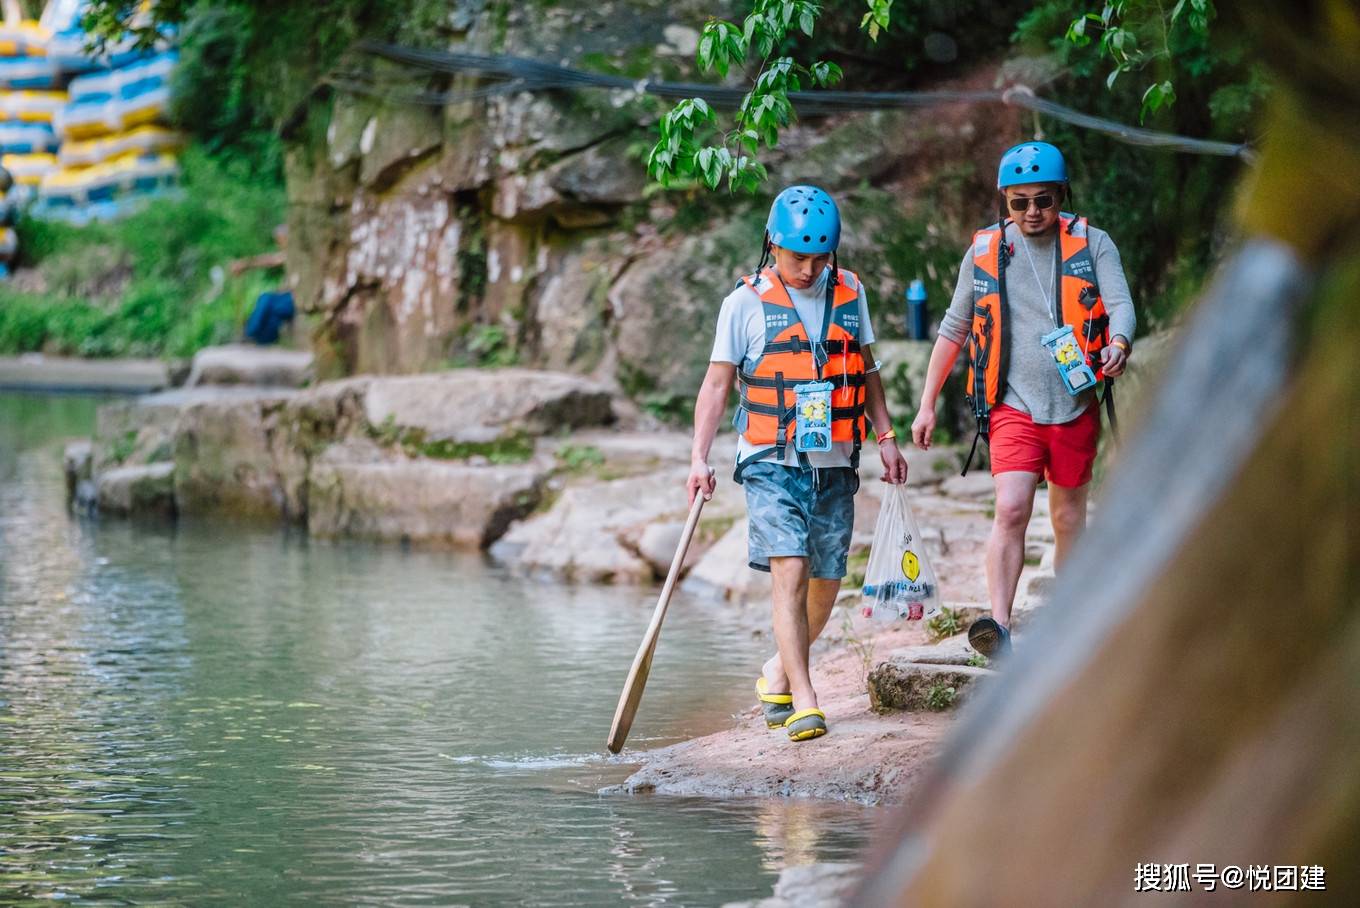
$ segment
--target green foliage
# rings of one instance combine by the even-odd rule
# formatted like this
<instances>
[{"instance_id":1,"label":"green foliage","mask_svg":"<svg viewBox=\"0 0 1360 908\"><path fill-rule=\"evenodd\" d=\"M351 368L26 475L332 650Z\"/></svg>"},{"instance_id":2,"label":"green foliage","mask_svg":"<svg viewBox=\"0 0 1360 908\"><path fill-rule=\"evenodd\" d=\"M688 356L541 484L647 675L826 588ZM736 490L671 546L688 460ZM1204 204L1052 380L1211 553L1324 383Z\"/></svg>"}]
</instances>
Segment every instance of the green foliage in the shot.
<instances>
[{"instance_id":1,"label":"green foliage","mask_svg":"<svg viewBox=\"0 0 1360 908\"><path fill-rule=\"evenodd\" d=\"M579 473L591 471L604 465L605 460L601 451L593 445L585 445L565 444L556 451L555 456L565 470L571 473Z\"/></svg>"},{"instance_id":2,"label":"green foliage","mask_svg":"<svg viewBox=\"0 0 1360 908\"><path fill-rule=\"evenodd\" d=\"M704 544L711 544L717 541L730 530L738 518L733 515L723 515L710 517L706 516L699 524L696 530L696 535L699 541Z\"/></svg>"},{"instance_id":3,"label":"green foliage","mask_svg":"<svg viewBox=\"0 0 1360 908\"><path fill-rule=\"evenodd\" d=\"M1091 43L1091 30L1100 31L1099 53L1113 61L1114 67L1107 76L1106 85L1111 88L1122 73L1140 71L1157 61L1171 61L1176 51L1173 47L1173 37L1183 37L1177 32L1188 32L1191 41L1206 41L1214 11L1211 0L1179 0L1169 12L1160 0L1151 3L1126 0L1109 0L1098 14L1089 12L1072 19L1064 37L1075 46L1084 47ZM1139 117L1141 123L1149 114L1175 103L1176 94L1173 82L1168 78L1147 85L1142 95Z\"/></svg>"},{"instance_id":4,"label":"green foliage","mask_svg":"<svg viewBox=\"0 0 1360 908\"><path fill-rule=\"evenodd\" d=\"M486 367L499 367L515 365L518 357L506 328L498 324L476 326L469 334L467 345L468 351L476 365Z\"/></svg>"},{"instance_id":5,"label":"green foliage","mask_svg":"<svg viewBox=\"0 0 1360 908\"><path fill-rule=\"evenodd\" d=\"M851 651L855 653L861 663L862 677L867 689L868 678L873 666L873 661L875 646L875 640L872 634L861 635L856 629L854 619L854 609L845 606L841 611L841 630L846 643Z\"/></svg>"},{"instance_id":6,"label":"green foliage","mask_svg":"<svg viewBox=\"0 0 1360 908\"><path fill-rule=\"evenodd\" d=\"M675 425L684 425L693 421L693 394L655 391L643 395L636 400L647 413L663 422Z\"/></svg>"},{"instance_id":7,"label":"green foliage","mask_svg":"<svg viewBox=\"0 0 1360 908\"><path fill-rule=\"evenodd\" d=\"M251 180L245 162L217 160L192 147L183 157L184 195L179 200L163 200L121 221L78 227L24 218L18 226L23 263L39 268L48 290L44 295L24 294L0 286L0 352L46 351L57 354L92 356L188 356L203 346L224 342L237 336L257 293L277 285L278 276L253 272L214 281L213 267L268 250L272 244L271 230L283 216L283 190L275 182Z\"/></svg>"},{"instance_id":8,"label":"green foliage","mask_svg":"<svg viewBox=\"0 0 1360 908\"><path fill-rule=\"evenodd\" d=\"M175 125L194 136L213 155L239 157L251 163L257 176L281 181L283 149L251 78L249 17L241 7L200 4L184 26L178 44L180 58L173 75L170 115Z\"/></svg>"},{"instance_id":9,"label":"green foliage","mask_svg":"<svg viewBox=\"0 0 1360 908\"><path fill-rule=\"evenodd\" d=\"M138 435L137 430L128 430L121 436L114 440L109 449L109 457L116 465L123 465L135 451Z\"/></svg>"},{"instance_id":10,"label":"green foliage","mask_svg":"<svg viewBox=\"0 0 1360 908\"><path fill-rule=\"evenodd\" d=\"M465 460L473 457L483 457L493 464L504 464L523 463L533 455L533 442L525 436L517 434L487 442L457 442L447 439L413 443L404 446L409 455L439 459Z\"/></svg>"},{"instance_id":11,"label":"green foliage","mask_svg":"<svg viewBox=\"0 0 1360 908\"><path fill-rule=\"evenodd\" d=\"M974 652L968 659L966 664L972 667L986 667L990 664L988 658L980 653Z\"/></svg>"},{"instance_id":12,"label":"green foliage","mask_svg":"<svg viewBox=\"0 0 1360 908\"><path fill-rule=\"evenodd\" d=\"M860 28L866 31L872 41L877 41L880 32L887 29L890 22L893 0L867 0L868 10L861 19Z\"/></svg>"},{"instance_id":13,"label":"green foliage","mask_svg":"<svg viewBox=\"0 0 1360 908\"><path fill-rule=\"evenodd\" d=\"M1074 193L1073 207L1110 232L1118 245L1138 311L1140 333L1167 325L1204 283L1226 234L1218 222L1223 213L1223 188L1232 182L1241 165L1229 159L1154 151L1124 144L1109 136L1046 120L1044 138L1065 150ZM1172 83L1177 100L1145 113L1157 127L1182 134L1239 142L1248 139L1250 123L1269 86L1241 37L1225 32L1213 35L1187 24L1169 29L1164 41L1171 53L1154 52L1142 36L1136 40L1149 51L1137 70L1151 81ZM1065 76L1053 86L1057 101L1095 115L1124 121L1143 105L1146 87L1123 77L1107 84L1107 57L1066 39L1072 19L1087 12L1079 0L1045 0L1020 19L1013 41L1022 52L1053 54ZM1128 2L1118 20L1121 27L1162 38L1156 5Z\"/></svg>"},{"instance_id":14,"label":"green foliage","mask_svg":"<svg viewBox=\"0 0 1360 908\"><path fill-rule=\"evenodd\" d=\"M214 32L229 25L240 37L231 42L229 58L232 84L221 87L229 96L240 90L240 99L259 104L272 123L286 118L312 93L318 81L358 39L403 40L432 34L449 9L443 0L391 0L379 4L368 0L331 0L322 4L309 0L156 0L149 17L142 12L143 0L90 0L84 21L85 29L104 40L129 36L149 47L166 25L183 27L187 41L203 17L223 17Z\"/></svg>"},{"instance_id":15,"label":"green foliage","mask_svg":"<svg viewBox=\"0 0 1360 908\"><path fill-rule=\"evenodd\" d=\"M964 630L963 616L959 611L945 607L940 613L927 621L926 626L928 632L933 639L938 640L954 636Z\"/></svg>"},{"instance_id":16,"label":"green foliage","mask_svg":"<svg viewBox=\"0 0 1360 908\"><path fill-rule=\"evenodd\" d=\"M847 588L858 589L863 586L865 574L871 550L867 547L852 549L847 558L846 574L842 585Z\"/></svg>"},{"instance_id":17,"label":"green foliage","mask_svg":"<svg viewBox=\"0 0 1360 908\"><path fill-rule=\"evenodd\" d=\"M695 59L701 71L725 78L735 68L744 71L750 86L731 119L722 118L700 97L679 101L659 122L659 138L648 159L648 173L663 186L700 184L714 190L726 180L728 191L754 191L767 175L758 158L762 149L773 148L794 114L789 92L832 87L853 72L857 79L884 89L909 80L914 71L927 66L945 66L991 54L1009 33L1023 5L1013 0L961 0L947 5L925 0L752 0L749 13L738 23L713 17L704 27Z\"/></svg>"},{"instance_id":18,"label":"green foliage","mask_svg":"<svg viewBox=\"0 0 1360 908\"><path fill-rule=\"evenodd\" d=\"M766 177L766 170L755 157L760 147L773 148L778 142L779 129L788 125L793 112L788 92L801 90L804 84L826 88L842 79L842 68L832 61L818 60L804 66L788 55L774 56L776 48L795 30L811 37L821 6L811 0L754 0L752 10L739 25L716 17L706 22L697 48L697 61L701 70L725 77L733 65L741 66L752 53L760 62L760 68L732 119L730 128L717 135L717 142L701 144L695 133L707 127L710 135L718 126L718 115L701 97L681 100L659 120L660 137L648 158L648 173L664 186L695 178L713 190L726 180L729 191L753 191Z\"/></svg>"},{"instance_id":19,"label":"green foliage","mask_svg":"<svg viewBox=\"0 0 1360 908\"><path fill-rule=\"evenodd\" d=\"M679 425L692 423L694 401L693 394L659 388L653 376L623 361L618 368L618 379L626 395L635 401L648 413L662 422Z\"/></svg>"},{"instance_id":20,"label":"green foliage","mask_svg":"<svg viewBox=\"0 0 1360 908\"><path fill-rule=\"evenodd\" d=\"M368 436L383 447L399 447L408 457L423 457L445 460L466 460L473 457L482 457L494 464L523 463L533 455L533 440L521 433L515 433L484 442L470 442L447 439L430 439L424 429L397 425L394 415L389 414L381 424L367 426Z\"/></svg>"},{"instance_id":21,"label":"green foliage","mask_svg":"<svg viewBox=\"0 0 1360 908\"><path fill-rule=\"evenodd\" d=\"M952 707L957 697L957 689L942 681L936 681L928 689L925 696L925 706L932 711L945 711Z\"/></svg>"}]
</instances>

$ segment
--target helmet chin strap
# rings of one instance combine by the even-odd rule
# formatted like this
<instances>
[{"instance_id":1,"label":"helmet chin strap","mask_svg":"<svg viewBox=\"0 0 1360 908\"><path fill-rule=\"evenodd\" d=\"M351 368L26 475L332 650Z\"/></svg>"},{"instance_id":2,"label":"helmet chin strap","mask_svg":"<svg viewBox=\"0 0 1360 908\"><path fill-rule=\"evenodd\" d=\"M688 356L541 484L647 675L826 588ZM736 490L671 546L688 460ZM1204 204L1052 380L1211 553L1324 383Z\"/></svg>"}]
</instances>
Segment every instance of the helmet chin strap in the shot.
<instances>
[{"instance_id":1,"label":"helmet chin strap","mask_svg":"<svg viewBox=\"0 0 1360 908\"><path fill-rule=\"evenodd\" d=\"M760 261L754 273L758 275L762 273L767 264L772 262L771 254L773 245L767 229L764 235L762 254ZM839 284L838 250L833 250L831 266L832 272L829 278L830 285L834 286Z\"/></svg>"}]
</instances>

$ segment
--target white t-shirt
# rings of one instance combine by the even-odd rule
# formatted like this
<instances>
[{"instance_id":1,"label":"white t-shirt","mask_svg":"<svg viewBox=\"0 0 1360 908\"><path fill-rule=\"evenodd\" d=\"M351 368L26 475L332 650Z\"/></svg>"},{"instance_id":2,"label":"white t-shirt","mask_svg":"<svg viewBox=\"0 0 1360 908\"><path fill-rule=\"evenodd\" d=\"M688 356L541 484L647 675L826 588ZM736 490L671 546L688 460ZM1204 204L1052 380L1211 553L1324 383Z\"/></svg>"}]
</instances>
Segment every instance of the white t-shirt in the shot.
<instances>
[{"instance_id":1,"label":"white t-shirt","mask_svg":"<svg viewBox=\"0 0 1360 908\"><path fill-rule=\"evenodd\" d=\"M765 339L764 307L755 291L744 282L724 299L719 314L715 339L710 361L734 364L748 372L763 353ZM826 299L826 283L830 273L829 267L808 290L785 286L809 338L821 338ZM849 466L853 442L833 442L832 449L826 452L810 452L807 456L812 466L822 468ZM875 340L862 281L859 289L860 345L872 344ZM739 436L737 460L744 460L761 448L754 446L743 436ZM798 467L798 456L791 442L786 446L784 464ZM771 453L761 460L774 460L775 454Z\"/></svg>"}]
</instances>

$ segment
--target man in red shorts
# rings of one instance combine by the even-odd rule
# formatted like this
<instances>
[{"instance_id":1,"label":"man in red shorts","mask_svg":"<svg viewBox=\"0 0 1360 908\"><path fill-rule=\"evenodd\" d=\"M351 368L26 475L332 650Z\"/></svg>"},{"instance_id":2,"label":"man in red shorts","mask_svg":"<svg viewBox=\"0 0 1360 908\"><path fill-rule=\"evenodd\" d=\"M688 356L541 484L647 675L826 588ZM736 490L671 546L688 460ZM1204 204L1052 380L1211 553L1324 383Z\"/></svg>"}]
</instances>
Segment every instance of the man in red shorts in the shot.
<instances>
[{"instance_id":1,"label":"man in red shorts","mask_svg":"<svg viewBox=\"0 0 1360 908\"><path fill-rule=\"evenodd\" d=\"M1041 142L1026 142L1004 153L999 169L1000 220L978 231L962 262L954 297L940 324L913 430L913 441L923 449L930 446L939 391L965 344L968 357L967 393L978 422L978 435L988 441L996 496L994 525L987 545L986 568L991 615L970 627L969 640L984 656L1008 650L1011 609L1024 558L1024 538L1039 481L1046 478L1055 540L1055 564L1060 566L1085 527L1088 489L1101 428L1096 381L1119 376L1125 368L1135 327L1134 309L1117 249L1106 233L1061 210L1068 186L1065 162L1057 147Z\"/></svg>"}]
</instances>

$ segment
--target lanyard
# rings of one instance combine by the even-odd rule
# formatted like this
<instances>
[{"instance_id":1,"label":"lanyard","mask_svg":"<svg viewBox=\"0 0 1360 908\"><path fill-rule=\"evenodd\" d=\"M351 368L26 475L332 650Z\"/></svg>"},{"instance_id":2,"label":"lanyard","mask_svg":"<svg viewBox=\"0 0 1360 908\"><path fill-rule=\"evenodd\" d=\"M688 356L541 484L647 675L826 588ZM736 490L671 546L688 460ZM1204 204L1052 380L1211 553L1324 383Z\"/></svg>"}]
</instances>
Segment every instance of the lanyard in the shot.
<instances>
[{"instance_id":1,"label":"lanyard","mask_svg":"<svg viewBox=\"0 0 1360 908\"><path fill-rule=\"evenodd\" d=\"M1020 235L1021 243L1025 251L1026 257L1044 300L1046 311L1053 322L1055 328L1061 327L1055 315L1052 300L1049 294L1050 284L1046 286L1040 277L1034 262L1027 242L1022 231Z\"/></svg>"},{"instance_id":2,"label":"lanyard","mask_svg":"<svg viewBox=\"0 0 1360 908\"><path fill-rule=\"evenodd\" d=\"M823 368L829 358L825 349L833 310L834 290L828 268L823 272L826 282L825 305L822 325L819 339L815 340L799 314L791 293L776 269L775 275L794 310L794 317L798 319L808 337L809 345L812 350L817 377L821 380ZM849 351L843 351L847 356Z\"/></svg>"}]
</instances>

